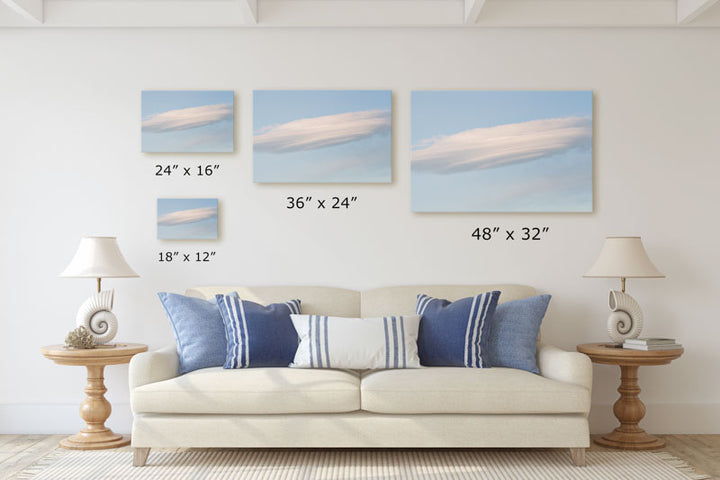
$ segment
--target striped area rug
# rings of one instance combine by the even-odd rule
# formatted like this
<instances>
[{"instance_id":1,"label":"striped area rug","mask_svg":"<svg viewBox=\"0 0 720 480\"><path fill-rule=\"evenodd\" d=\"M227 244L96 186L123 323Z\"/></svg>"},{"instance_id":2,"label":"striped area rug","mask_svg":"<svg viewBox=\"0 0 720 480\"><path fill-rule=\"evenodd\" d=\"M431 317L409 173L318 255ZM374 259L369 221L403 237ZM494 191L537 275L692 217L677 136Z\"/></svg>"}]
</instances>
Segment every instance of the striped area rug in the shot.
<instances>
[{"instance_id":1,"label":"striped area rug","mask_svg":"<svg viewBox=\"0 0 720 480\"><path fill-rule=\"evenodd\" d=\"M572 466L568 451L560 450L350 450L223 450L151 451L146 467L132 467L132 454L128 449L96 451L73 451L57 450L16 476L16 480L112 480L127 479L140 480L259 479L278 480L313 479L418 479L437 480L456 479L475 480L479 479L506 480L528 479L549 480L573 479L584 480L673 480L704 479L710 477L693 474L687 464L669 455L646 452L588 452L586 468Z\"/></svg>"}]
</instances>

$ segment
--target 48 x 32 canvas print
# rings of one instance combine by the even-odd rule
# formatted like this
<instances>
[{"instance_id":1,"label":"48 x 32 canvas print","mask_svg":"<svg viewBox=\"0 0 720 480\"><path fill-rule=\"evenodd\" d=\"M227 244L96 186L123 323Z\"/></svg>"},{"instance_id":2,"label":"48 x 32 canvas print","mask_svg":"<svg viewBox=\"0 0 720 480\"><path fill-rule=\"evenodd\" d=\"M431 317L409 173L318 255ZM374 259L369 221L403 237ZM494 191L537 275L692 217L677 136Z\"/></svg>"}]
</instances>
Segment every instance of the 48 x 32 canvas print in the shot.
<instances>
[{"instance_id":1,"label":"48 x 32 canvas print","mask_svg":"<svg viewBox=\"0 0 720 480\"><path fill-rule=\"evenodd\" d=\"M414 91L412 95L412 147L411 160L412 210L418 212L591 212L593 208L593 97L592 91Z\"/></svg>"}]
</instances>

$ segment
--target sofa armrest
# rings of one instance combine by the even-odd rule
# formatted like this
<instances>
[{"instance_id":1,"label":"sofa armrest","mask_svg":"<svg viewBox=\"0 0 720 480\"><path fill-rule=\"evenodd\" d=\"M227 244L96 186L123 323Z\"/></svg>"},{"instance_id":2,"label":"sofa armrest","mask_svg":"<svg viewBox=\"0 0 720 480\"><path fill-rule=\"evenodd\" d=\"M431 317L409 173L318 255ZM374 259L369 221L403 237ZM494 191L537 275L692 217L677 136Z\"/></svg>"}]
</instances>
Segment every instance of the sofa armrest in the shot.
<instances>
[{"instance_id":1,"label":"sofa armrest","mask_svg":"<svg viewBox=\"0 0 720 480\"><path fill-rule=\"evenodd\" d=\"M136 355L131 359L129 367L129 383L131 392L137 387L147 384L153 383L173 378L178 376L179 359L175 345L171 345L159 350L150 352L146 352Z\"/></svg>"},{"instance_id":2,"label":"sofa armrest","mask_svg":"<svg viewBox=\"0 0 720 480\"><path fill-rule=\"evenodd\" d=\"M540 375L553 380L580 385L592 392L592 362L587 356L578 352L572 352L566 351L554 346L540 343L537 348L537 361Z\"/></svg>"}]
</instances>

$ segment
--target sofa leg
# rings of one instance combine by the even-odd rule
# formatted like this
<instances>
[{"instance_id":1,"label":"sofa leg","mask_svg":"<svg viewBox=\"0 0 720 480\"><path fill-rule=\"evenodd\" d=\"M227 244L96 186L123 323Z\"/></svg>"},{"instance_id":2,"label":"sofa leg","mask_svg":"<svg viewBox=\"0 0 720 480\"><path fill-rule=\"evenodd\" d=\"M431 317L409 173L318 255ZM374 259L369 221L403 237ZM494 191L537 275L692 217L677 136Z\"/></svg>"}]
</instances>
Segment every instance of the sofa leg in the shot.
<instances>
[{"instance_id":1,"label":"sofa leg","mask_svg":"<svg viewBox=\"0 0 720 480\"><path fill-rule=\"evenodd\" d=\"M575 466L586 466L586 454L585 456L586 448L570 448L570 452L573 462Z\"/></svg>"},{"instance_id":2,"label":"sofa leg","mask_svg":"<svg viewBox=\"0 0 720 480\"><path fill-rule=\"evenodd\" d=\"M150 452L150 448L133 448L133 466L138 467L145 466L148 456Z\"/></svg>"}]
</instances>

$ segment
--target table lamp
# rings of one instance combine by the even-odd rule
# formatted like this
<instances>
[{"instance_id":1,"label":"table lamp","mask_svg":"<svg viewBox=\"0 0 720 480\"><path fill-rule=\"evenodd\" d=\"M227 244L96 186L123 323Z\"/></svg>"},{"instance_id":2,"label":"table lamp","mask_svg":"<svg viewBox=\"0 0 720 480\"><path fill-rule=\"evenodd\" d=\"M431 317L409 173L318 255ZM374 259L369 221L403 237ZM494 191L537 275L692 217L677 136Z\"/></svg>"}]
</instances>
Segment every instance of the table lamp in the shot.
<instances>
[{"instance_id":1,"label":"table lamp","mask_svg":"<svg viewBox=\"0 0 720 480\"><path fill-rule=\"evenodd\" d=\"M664 278L649 258L645 250L640 237L622 236L610 236L605 239L604 245L596 262L582 277L621 278L621 291L611 290L609 294L609 306L611 311L607 325L610 338L617 343L623 343L626 338L637 338L640 334L643 324L643 315L639 305L636 300L625 292L627 278Z\"/></svg>"},{"instance_id":2,"label":"table lamp","mask_svg":"<svg viewBox=\"0 0 720 480\"><path fill-rule=\"evenodd\" d=\"M102 278L117 278L140 277L128 264L120 251L116 237L87 236L82 238L79 246L71 262L61 274L60 277L97 278L97 293L86 300L79 309L76 318L76 326L84 326L94 335L96 344L104 344L110 342L115 336L117 332L117 317L112 313L114 290L101 291L101 284Z\"/></svg>"}]
</instances>

